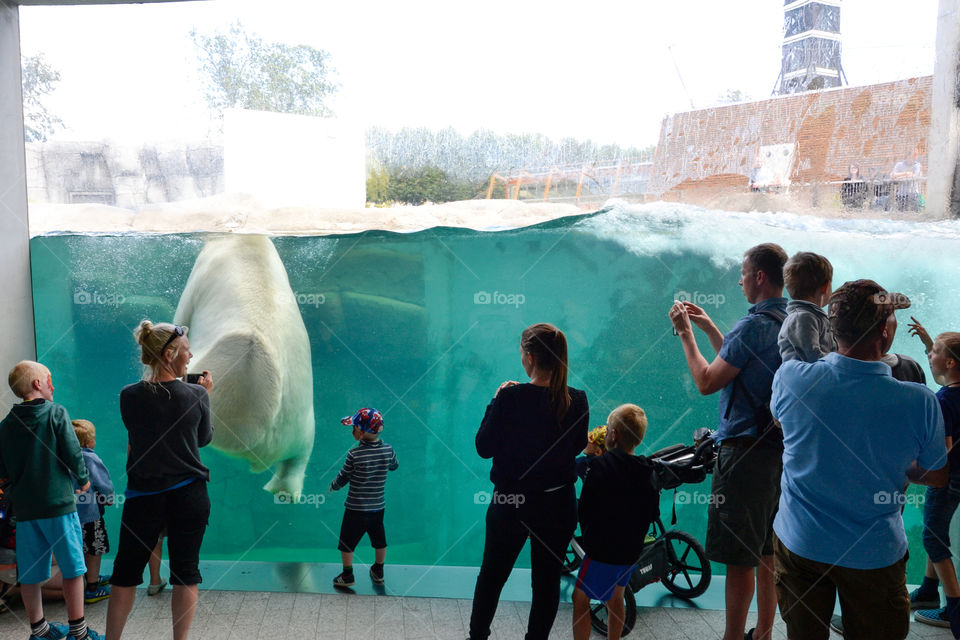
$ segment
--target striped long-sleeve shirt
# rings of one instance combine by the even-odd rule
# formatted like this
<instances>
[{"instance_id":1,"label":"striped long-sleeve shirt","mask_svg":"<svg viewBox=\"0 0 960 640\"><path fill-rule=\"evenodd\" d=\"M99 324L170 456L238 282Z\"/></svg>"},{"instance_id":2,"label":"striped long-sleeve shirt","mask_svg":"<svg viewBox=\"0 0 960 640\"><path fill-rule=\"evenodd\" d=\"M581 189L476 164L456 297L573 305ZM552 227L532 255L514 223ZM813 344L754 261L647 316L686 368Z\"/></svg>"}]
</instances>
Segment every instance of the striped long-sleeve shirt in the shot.
<instances>
[{"instance_id":1,"label":"striped long-sleeve shirt","mask_svg":"<svg viewBox=\"0 0 960 640\"><path fill-rule=\"evenodd\" d=\"M382 441L361 441L358 446L348 451L344 465L331 485L334 490L340 489L349 483L350 487L344 508L359 511L379 511L385 508L384 488L387 472L398 469L398 462L393 447Z\"/></svg>"}]
</instances>

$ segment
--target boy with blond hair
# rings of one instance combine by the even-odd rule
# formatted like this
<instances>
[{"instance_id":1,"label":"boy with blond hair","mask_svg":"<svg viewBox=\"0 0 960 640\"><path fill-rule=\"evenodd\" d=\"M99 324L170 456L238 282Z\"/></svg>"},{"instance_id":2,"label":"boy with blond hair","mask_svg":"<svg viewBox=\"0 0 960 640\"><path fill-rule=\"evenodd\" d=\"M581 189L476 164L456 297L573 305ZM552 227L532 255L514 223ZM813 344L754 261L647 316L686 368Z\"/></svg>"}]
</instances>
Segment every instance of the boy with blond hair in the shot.
<instances>
[{"instance_id":1,"label":"boy with blond hair","mask_svg":"<svg viewBox=\"0 0 960 640\"><path fill-rule=\"evenodd\" d=\"M643 547L646 534L654 520L659 517L659 489L653 465L644 456L636 456L632 453L644 438L648 422L644 410L635 404L624 404L613 410L607 418L606 453L589 459L579 503L579 516L585 553L573 595L574 612L573 623L574 640L586 640L590 635L590 599L605 601L608 611L608 640L619 640L624 622L624 590L632 575Z\"/></svg>"},{"instance_id":2,"label":"boy with blond hair","mask_svg":"<svg viewBox=\"0 0 960 640\"><path fill-rule=\"evenodd\" d=\"M783 362L796 359L813 363L829 353L836 351L838 347L828 316L823 309L832 294L833 267L826 257L810 252L798 252L785 263L783 270L784 284L792 300L787 303L787 315L778 334L778 345Z\"/></svg>"},{"instance_id":3,"label":"boy with blond hair","mask_svg":"<svg viewBox=\"0 0 960 640\"><path fill-rule=\"evenodd\" d=\"M83 555L82 532L75 503L73 477L81 483L78 493L90 489L89 475L76 437L65 409L52 401L54 388L50 371L39 362L21 361L10 371L8 381L11 391L24 402L13 406L6 418L0 424L0 477L9 478L11 499L17 515L17 564L22 597L31 627L31 637L57 640L65 636L77 640L101 640L103 636L87 628L84 616L84 575L86 571ZM62 576L69 626L46 622L43 612L41 584L51 577L51 555L56 557Z\"/></svg>"},{"instance_id":4,"label":"boy with blond hair","mask_svg":"<svg viewBox=\"0 0 960 640\"><path fill-rule=\"evenodd\" d=\"M112 504L114 499L114 490L109 471L94 450L96 443L96 429L92 422L81 419L71 421L82 451L83 459L90 476L91 489L77 498L77 511L83 533L84 560L87 566L85 597L85 604L91 604L106 599L110 596L109 576L100 576L101 555L109 552L109 541L103 516L106 505Z\"/></svg>"}]
</instances>

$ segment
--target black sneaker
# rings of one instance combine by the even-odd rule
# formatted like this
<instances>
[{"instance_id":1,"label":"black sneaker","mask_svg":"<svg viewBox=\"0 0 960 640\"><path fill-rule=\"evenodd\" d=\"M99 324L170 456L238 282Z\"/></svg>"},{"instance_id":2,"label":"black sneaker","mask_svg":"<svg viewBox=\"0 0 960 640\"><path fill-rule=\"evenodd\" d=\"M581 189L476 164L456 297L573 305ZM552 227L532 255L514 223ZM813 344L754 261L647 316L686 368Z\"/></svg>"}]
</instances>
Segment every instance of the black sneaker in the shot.
<instances>
[{"instance_id":1,"label":"black sneaker","mask_svg":"<svg viewBox=\"0 0 960 640\"><path fill-rule=\"evenodd\" d=\"M378 569L376 565L372 565L370 569L370 577L374 584L384 584L384 575L382 566Z\"/></svg>"},{"instance_id":2,"label":"black sneaker","mask_svg":"<svg viewBox=\"0 0 960 640\"><path fill-rule=\"evenodd\" d=\"M334 587L342 587L344 588L353 586L355 583L354 574L351 572L343 572L334 579L333 582Z\"/></svg>"},{"instance_id":3,"label":"black sneaker","mask_svg":"<svg viewBox=\"0 0 960 640\"><path fill-rule=\"evenodd\" d=\"M754 634L755 628L751 628L749 631L744 634L744 640L754 640Z\"/></svg>"},{"instance_id":4,"label":"black sneaker","mask_svg":"<svg viewBox=\"0 0 960 640\"><path fill-rule=\"evenodd\" d=\"M842 615L833 615L829 622L830 629L842 636L844 633L842 619Z\"/></svg>"}]
</instances>

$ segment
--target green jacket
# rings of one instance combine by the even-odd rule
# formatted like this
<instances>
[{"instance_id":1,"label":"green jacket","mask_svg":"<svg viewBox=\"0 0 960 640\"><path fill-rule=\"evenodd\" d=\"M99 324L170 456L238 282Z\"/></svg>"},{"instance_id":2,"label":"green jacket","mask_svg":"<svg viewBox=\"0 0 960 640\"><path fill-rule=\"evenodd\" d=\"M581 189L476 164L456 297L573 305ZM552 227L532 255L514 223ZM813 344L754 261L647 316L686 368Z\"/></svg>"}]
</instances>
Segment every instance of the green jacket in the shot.
<instances>
[{"instance_id":1,"label":"green jacket","mask_svg":"<svg viewBox=\"0 0 960 640\"><path fill-rule=\"evenodd\" d=\"M17 520L24 521L56 517L76 511L73 476L83 485L89 478L78 441L65 408L53 402L42 401L38 403L23 403L14 406L0 425L0 479L8 478L11 483L9 490Z\"/></svg>"}]
</instances>

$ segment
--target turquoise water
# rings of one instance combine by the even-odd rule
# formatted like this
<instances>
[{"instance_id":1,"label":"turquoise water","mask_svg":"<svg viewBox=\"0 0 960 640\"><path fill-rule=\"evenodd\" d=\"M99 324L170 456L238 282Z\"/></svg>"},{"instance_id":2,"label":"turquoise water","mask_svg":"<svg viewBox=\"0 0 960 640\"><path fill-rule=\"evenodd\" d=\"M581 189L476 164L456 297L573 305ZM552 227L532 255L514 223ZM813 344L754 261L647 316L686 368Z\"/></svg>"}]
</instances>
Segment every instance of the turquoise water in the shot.
<instances>
[{"instance_id":1,"label":"turquoise water","mask_svg":"<svg viewBox=\"0 0 960 640\"><path fill-rule=\"evenodd\" d=\"M212 516L202 553L208 559L324 562L339 560L336 544L345 493L325 492L354 440L338 419L362 406L377 406L385 415L384 439L396 448L401 467L388 477L386 521L390 563L478 566L481 556L490 463L477 457L472 442L487 401L503 379L523 380L518 341L521 329L539 320L555 323L568 334L572 385L588 391L592 425L604 424L607 413L623 401L645 407L651 423L641 453L689 439L694 428L715 425L717 398L698 395L666 315L674 298L683 294L703 304L722 330L728 329L749 307L737 284L742 251L761 241L779 242L787 251L810 250L828 255L835 267L835 283L868 276L913 298L915 308L902 313L894 349L926 364L921 343L905 331L909 314L917 315L933 333L957 328L960 306L955 274L960 273L957 223L923 224L874 221L833 221L783 214L717 212L684 205L657 204L613 209L518 230L487 232L442 227L409 234L374 232L343 236L274 238L310 336L315 392L316 437L301 504L280 504L261 488L270 475L251 473L247 464L208 448L201 452L211 471ZM31 241L39 358L53 370L57 398L75 418L90 418L98 427L97 450L123 489L126 440L118 409L119 390L142 374L131 332L142 318L170 321L205 234L177 235L61 235L37 237ZM703 539L708 485L683 487L676 501L680 527ZM910 582L918 582L924 556L919 541L920 507L911 500L904 515L911 542ZM115 542L119 525L119 509L108 509L108 529ZM664 518L668 520L672 493L663 495ZM359 560L373 559L369 548L360 547ZM701 340L701 350L713 358L708 342Z\"/></svg>"}]
</instances>

